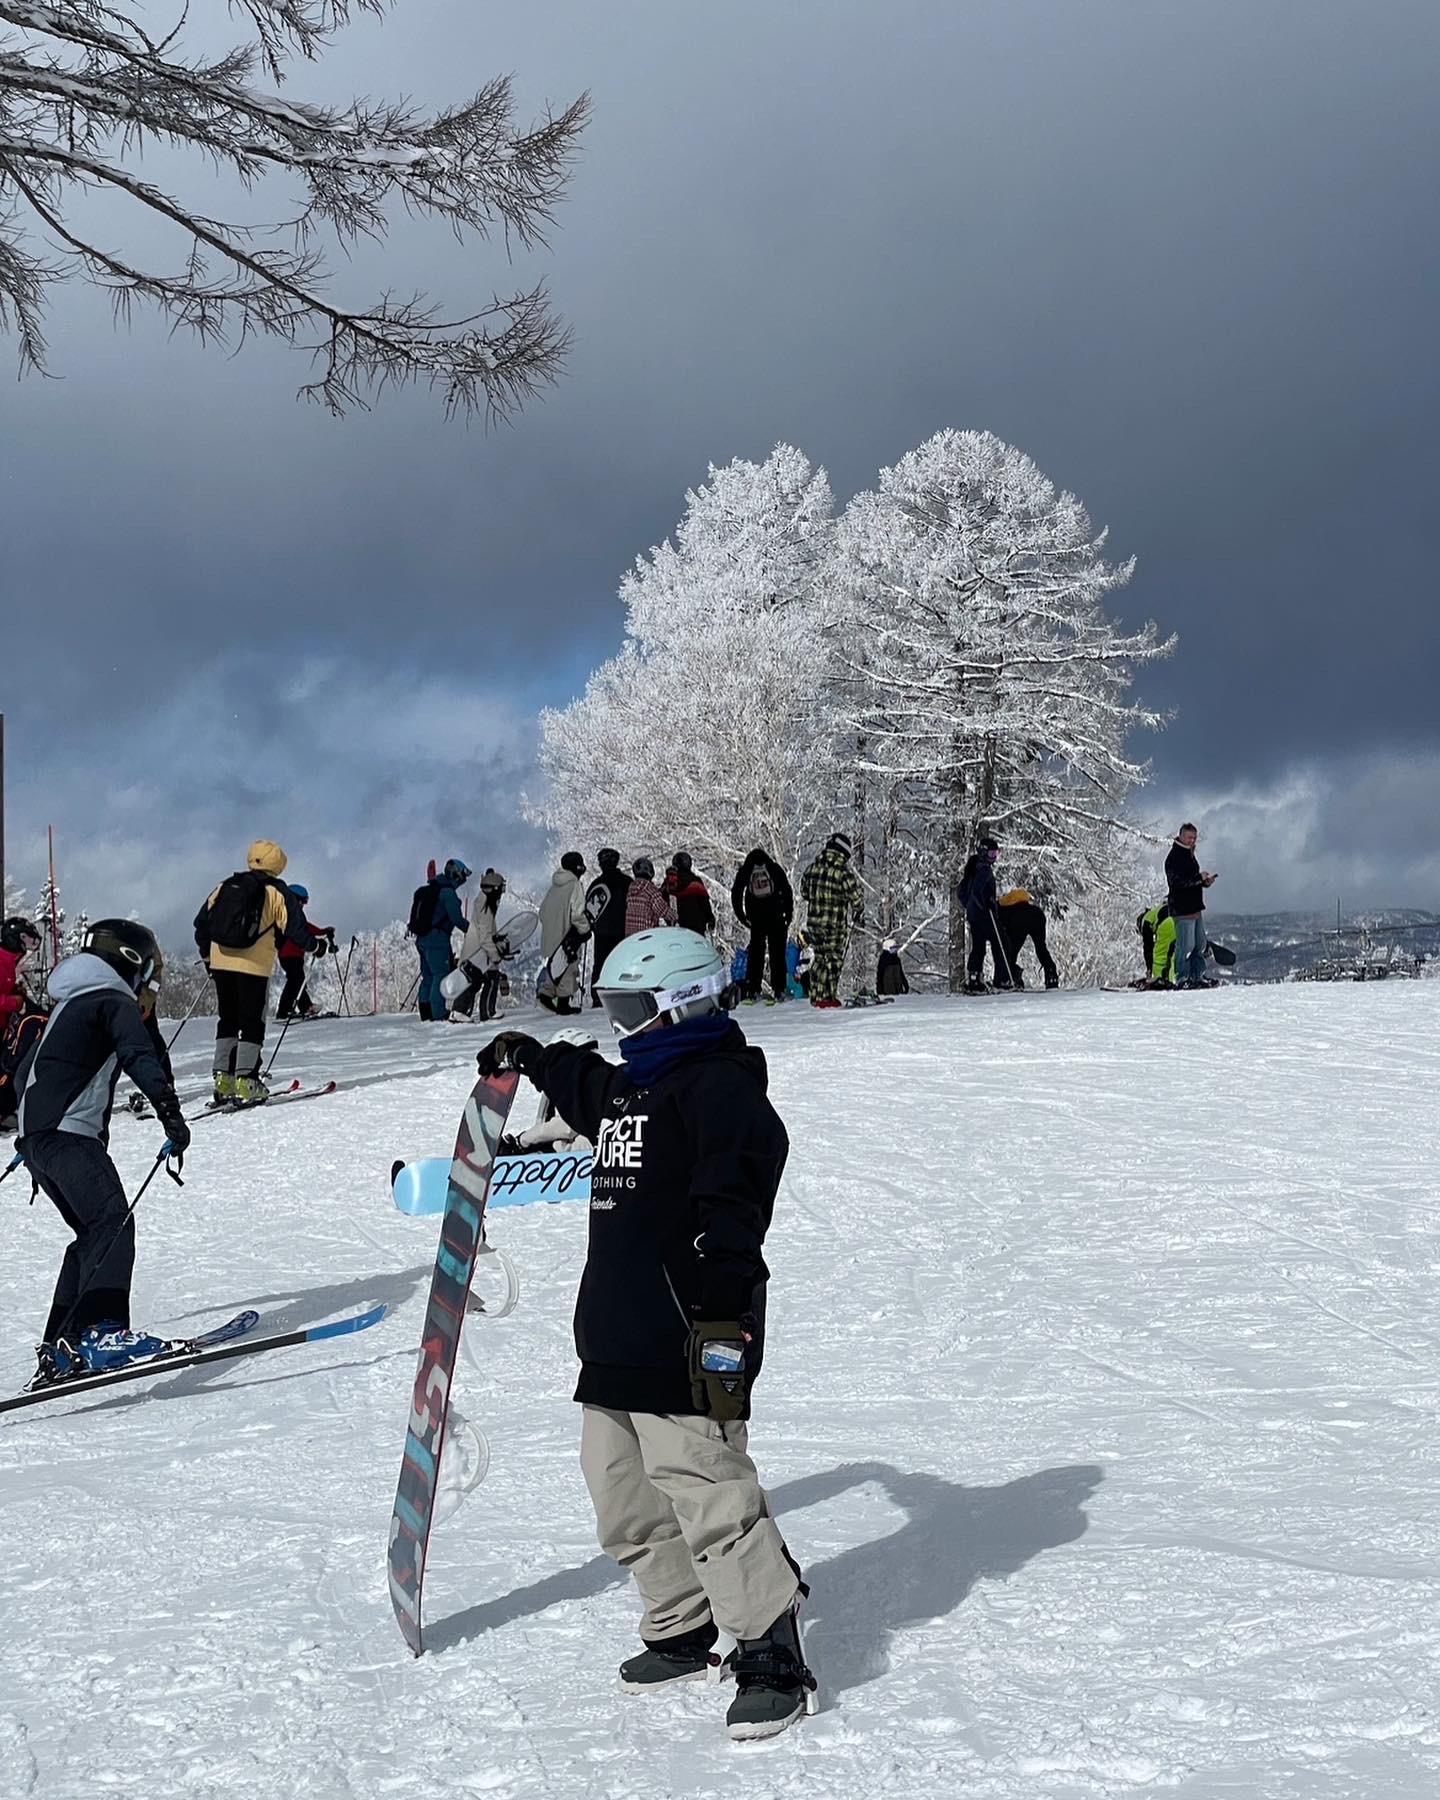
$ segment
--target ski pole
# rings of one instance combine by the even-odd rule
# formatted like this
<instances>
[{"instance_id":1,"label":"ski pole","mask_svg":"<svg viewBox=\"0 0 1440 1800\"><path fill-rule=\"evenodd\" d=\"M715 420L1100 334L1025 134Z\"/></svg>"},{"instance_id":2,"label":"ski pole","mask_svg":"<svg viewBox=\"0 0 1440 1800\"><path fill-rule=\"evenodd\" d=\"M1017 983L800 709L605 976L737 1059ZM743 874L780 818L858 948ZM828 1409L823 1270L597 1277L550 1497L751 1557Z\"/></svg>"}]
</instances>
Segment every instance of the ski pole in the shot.
<instances>
[{"instance_id":1,"label":"ski pole","mask_svg":"<svg viewBox=\"0 0 1440 1800\"><path fill-rule=\"evenodd\" d=\"M178 1168L183 1166L183 1155L179 1160L179 1167L173 1169L168 1166L169 1160L176 1153L168 1136L162 1145L150 1170L127 1207L124 1217L102 1251L92 1262L92 1271L100 1270L132 1221L141 1199L163 1166L177 1186L183 1186L184 1182ZM87 1290L81 1289L54 1334L54 1341L59 1341L75 1316Z\"/></svg>"},{"instance_id":2,"label":"ski pole","mask_svg":"<svg viewBox=\"0 0 1440 1800\"><path fill-rule=\"evenodd\" d=\"M0 1183L5 1180L18 1168L24 1166L24 1157L17 1151L0 1176Z\"/></svg>"},{"instance_id":3,"label":"ski pole","mask_svg":"<svg viewBox=\"0 0 1440 1800\"><path fill-rule=\"evenodd\" d=\"M340 971L341 998L345 1016L351 1016L347 987L349 970L357 944L357 938L353 933L344 966Z\"/></svg>"},{"instance_id":4,"label":"ski pole","mask_svg":"<svg viewBox=\"0 0 1440 1800\"><path fill-rule=\"evenodd\" d=\"M185 1026L197 1010L199 1003L205 992L205 985L198 988L189 1008L172 1035L167 1041L165 1048L168 1055Z\"/></svg>"},{"instance_id":5,"label":"ski pole","mask_svg":"<svg viewBox=\"0 0 1440 1800\"><path fill-rule=\"evenodd\" d=\"M280 1036L262 1073L262 1079L268 1078L271 1069L282 1047L295 1014L294 1007L286 1017ZM305 995L306 987L302 985L301 995Z\"/></svg>"},{"instance_id":6,"label":"ski pole","mask_svg":"<svg viewBox=\"0 0 1440 1800\"><path fill-rule=\"evenodd\" d=\"M1004 943L995 911L992 907L988 909L994 934L994 942L1012 987L1015 981L1014 970Z\"/></svg>"},{"instance_id":7,"label":"ski pole","mask_svg":"<svg viewBox=\"0 0 1440 1800\"><path fill-rule=\"evenodd\" d=\"M408 1011L414 1001L420 984L421 977L418 973L407 992L406 998L401 1010Z\"/></svg>"}]
</instances>

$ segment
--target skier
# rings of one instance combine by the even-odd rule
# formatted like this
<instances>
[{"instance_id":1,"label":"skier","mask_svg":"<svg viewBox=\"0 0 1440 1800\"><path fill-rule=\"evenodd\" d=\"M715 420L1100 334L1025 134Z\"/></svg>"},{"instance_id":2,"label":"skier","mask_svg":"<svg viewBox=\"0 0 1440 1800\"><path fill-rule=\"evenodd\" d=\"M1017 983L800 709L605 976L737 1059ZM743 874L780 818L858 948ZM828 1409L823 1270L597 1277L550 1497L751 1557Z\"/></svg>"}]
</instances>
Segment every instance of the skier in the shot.
<instances>
[{"instance_id":1,"label":"skier","mask_svg":"<svg viewBox=\"0 0 1440 1800\"><path fill-rule=\"evenodd\" d=\"M674 907L677 924L703 936L714 930L716 920L706 884L694 871L692 857L685 851L675 853L667 870L663 891Z\"/></svg>"},{"instance_id":2,"label":"skier","mask_svg":"<svg viewBox=\"0 0 1440 1800\"><path fill-rule=\"evenodd\" d=\"M911 990L898 950L897 939L888 936L883 942L877 965L876 991L879 996L896 996L908 994Z\"/></svg>"},{"instance_id":3,"label":"skier","mask_svg":"<svg viewBox=\"0 0 1440 1800\"><path fill-rule=\"evenodd\" d=\"M41 942L40 933L28 919L15 915L0 925L0 1132L14 1131L17 1102L13 1077L44 1024L46 1015L40 1004L42 987L25 965Z\"/></svg>"},{"instance_id":4,"label":"skier","mask_svg":"<svg viewBox=\"0 0 1440 1800\"><path fill-rule=\"evenodd\" d=\"M984 978L985 948L990 947L995 969L994 987L1006 989L1014 985L999 936L995 915L997 892L995 865L999 856L999 845L993 837L984 836L965 864L959 883L959 896L966 912L970 941L965 990L966 994L984 994L987 990Z\"/></svg>"},{"instance_id":5,"label":"skier","mask_svg":"<svg viewBox=\"0 0 1440 1800\"><path fill-rule=\"evenodd\" d=\"M1185 988L1216 985L1205 976L1206 933L1203 917L1205 892L1217 878L1217 872L1202 871L1195 853L1199 833L1194 823L1186 822L1181 825L1165 862L1169 909L1176 928L1175 969L1176 984Z\"/></svg>"},{"instance_id":6,"label":"skier","mask_svg":"<svg viewBox=\"0 0 1440 1800\"><path fill-rule=\"evenodd\" d=\"M1018 955L1028 939L1032 943L1043 975L1045 989L1056 989L1059 985L1058 969L1048 950L1046 938L1046 913L1024 889L1015 888L999 896L995 915L1005 959L1004 968L1016 989L1023 989L1025 985Z\"/></svg>"},{"instance_id":7,"label":"skier","mask_svg":"<svg viewBox=\"0 0 1440 1800\"><path fill-rule=\"evenodd\" d=\"M624 935L628 937L639 931L676 925L673 904L654 883L654 864L648 856L639 856L632 864L632 879L627 891Z\"/></svg>"},{"instance_id":8,"label":"skier","mask_svg":"<svg viewBox=\"0 0 1440 1800\"><path fill-rule=\"evenodd\" d=\"M1142 938L1144 972L1139 985L1151 988L1173 987L1176 981L1175 964L1176 929L1167 903L1162 903L1138 915L1136 923Z\"/></svg>"},{"instance_id":9,"label":"skier","mask_svg":"<svg viewBox=\"0 0 1440 1800\"><path fill-rule=\"evenodd\" d=\"M496 929L498 905L506 887L505 876L492 867L485 870L480 879L480 900L475 908L463 941L457 967L465 973L467 989L451 1003L449 1015L452 1022L469 1022L478 995L480 1020L488 1022L498 1013L501 978L501 956Z\"/></svg>"},{"instance_id":10,"label":"skier","mask_svg":"<svg viewBox=\"0 0 1440 1800\"><path fill-rule=\"evenodd\" d=\"M564 854L540 907L542 970L537 983L537 999L541 1005L558 1014L572 1014L582 1010L571 1001L579 985L578 961L582 944L591 929L580 878L587 872L583 857L577 850ZM564 967L558 978L550 973L551 960L562 950Z\"/></svg>"},{"instance_id":11,"label":"skier","mask_svg":"<svg viewBox=\"0 0 1440 1800\"><path fill-rule=\"evenodd\" d=\"M275 842L259 838L249 847L246 869L227 878L211 894L194 919L195 942L215 987L218 1012L213 1069L215 1103L262 1104L270 1095L260 1073L269 986L279 943L290 934L290 901L281 877L289 859Z\"/></svg>"},{"instance_id":12,"label":"skier","mask_svg":"<svg viewBox=\"0 0 1440 1800\"><path fill-rule=\"evenodd\" d=\"M424 1022L443 1022L448 1016L447 1004L440 985L454 966L453 932L465 932L466 924L457 891L469 880L472 872L460 859L450 858L439 873L415 890L407 930L415 937L421 972L418 990L418 1014Z\"/></svg>"},{"instance_id":13,"label":"skier","mask_svg":"<svg viewBox=\"0 0 1440 1800\"><path fill-rule=\"evenodd\" d=\"M622 1690L640 1694L706 1675L720 1628L737 1639L727 1729L738 1740L773 1736L800 1716L814 1687L799 1638L798 1605L806 1590L774 1519L746 1445L751 1392L762 1363L767 1273L762 1252L789 1146L785 1129L767 1097L767 1064L723 1010L732 993L723 957L707 940L685 929L655 929L626 938L603 968L598 992L620 1042L621 1068L593 1052L504 1031L478 1057L482 1074L517 1067L595 1146L588 1251L574 1318L581 1369L575 1399L583 1406L581 1457L602 1547L634 1576L643 1604L642 1651L619 1666Z\"/></svg>"},{"instance_id":14,"label":"skier","mask_svg":"<svg viewBox=\"0 0 1440 1800\"><path fill-rule=\"evenodd\" d=\"M22 1077L17 1147L34 1179L75 1235L63 1259L30 1386L37 1387L71 1374L97 1372L157 1353L165 1341L130 1328L130 1295L136 1239L124 1188L106 1150L115 1088L122 1069L146 1095L167 1135L166 1151L181 1159L191 1140L152 1010L164 968L154 934L136 922L108 918L88 927L79 952L59 963L49 979L54 1011Z\"/></svg>"},{"instance_id":15,"label":"skier","mask_svg":"<svg viewBox=\"0 0 1440 1800\"><path fill-rule=\"evenodd\" d=\"M620 853L612 848L602 848L598 854L599 875L586 892L586 914L592 918L592 1003L599 1006L594 985L608 956L625 935L626 905L631 878L620 866ZM603 906L600 901L602 888L604 893Z\"/></svg>"},{"instance_id":16,"label":"skier","mask_svg":"<svg viewBox=\"0 0 1440 1800\"><path fill-rule=\"evenodd\" d=\"M784 870L758 846L751 851L738 870L732 889L732 908L738 921L749 926L750 940L746 955L746 1000L752 1003L760 998L767 952L774 1000L780 1002L788 999L788 978L786 940L794 909L793 892Z\"/></svg>"},{"instance_id":17,"label":"skier","mask_svg":"<svg viewBox=\"0 0 1440 1800\"><path fill-rule=\"evenodd\" d=\"M807 906L806 940L814 953L809 973L808 992L813 1008L839 1008L838 988L853 925L863 908L863 894L859 880L849 866L853 846L847 833L835 832L827 840L823 850L804 872L800 889Z\"/></svg>"},{"instance_id":18,"label":"skier","mask_svg":"<svg viewBox=\"0 0 1440 1800\"><path fill-rule=\"evenodd\" d=\"M334 927L314 927L305 915L305 907L310 897L308 889L299 883L286 883L290 903L288 928L278 947L277 958L286 978L277 1004L276 1019L283 1021L293 1017L310 1018L316 1010L306 984L305 957L311 952L317 959L327 953L335 954Z\"/></svg>"}]
</instances>

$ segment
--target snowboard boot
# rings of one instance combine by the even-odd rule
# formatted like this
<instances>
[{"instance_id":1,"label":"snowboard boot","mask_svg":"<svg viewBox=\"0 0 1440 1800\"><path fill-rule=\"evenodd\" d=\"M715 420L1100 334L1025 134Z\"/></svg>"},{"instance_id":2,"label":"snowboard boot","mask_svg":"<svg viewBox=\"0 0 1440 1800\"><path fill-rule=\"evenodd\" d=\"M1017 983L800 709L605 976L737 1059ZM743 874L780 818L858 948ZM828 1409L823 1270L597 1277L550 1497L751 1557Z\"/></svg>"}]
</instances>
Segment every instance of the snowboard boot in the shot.
<instances>
[{"instance_id":1,"label":"snowboard boot","mask_svg":"<svg viewBox=\"0 0 1440 1800\"><path fill-rule=\"evenodd\" d=\"M63 1344L59 1347L62 1351L70 1351L77 1366L73 1372L79 1374L98 1373L123 1367L136 1362L148 1360L169 1348L169 1342L147 1333L136 1331L108 1322L101 1322L88 1328L73 1347Z\"/></svg>"},{"instance_id":2,"label":"snowboard boot","mask_svg":"<svg viewBox=\"0 0 1440 1800\"><path fill-rule=\"evenodd\" d=\"M233 1073L227 1072L215 1071L213 1077L214 1088L213 1105L227 1105L236 1098L236 1078Z\"/></svg>"},{"instance_id":3,"label":"snowboard boot","mask_svg":"<svg viewBox=\"0 0 1440 1800\"><path fill-rule=\"evenodd\" d=\"M264 1104L270 1097L270 1091L259 1074L247 1076L235 1076L234 1081L234 1103L239 1107L250 1107Z\"/></svg>"},{"instance_id":4,"label":"snowboard boot","mask_svg":"<svg viewBox=\"0 0 1440 1800\"><path fill-rule=\"evenodd\" d=\"M805 1712L816 1710L816 1681L805 1663L800 1634L797 1599L759 1639L739 1640L732 1665L738 1691L727 1712L727 1727L731 1738L740 1742L777 1736Z\"/></svg>"},{"instance_id":5,"label":"snowboard boot","mask_svg":"<svg viewBox=\"0 0 1440 1800\"><path fill-rule=\"evenodd\" d=\"M1060 984L1058 976L1046 976L1044 986L1046 990L1053 990L1058 989Z\"/></svg>"},{"instance_id":6,"label":"snowboard boot","mask_svg":"<svg viewBox=\"0 0 1440 1800\"><path fill-rule=\"evenodd\" d=\"M722 1664L713 1649L719 1635L713 1621L690 1633L658 1641L645 1640L645 1650L621 1663L619 1670L621 1691L629 1694L643 1694L677 1682L705 1679Z\"/></svg>"}]
</instances>

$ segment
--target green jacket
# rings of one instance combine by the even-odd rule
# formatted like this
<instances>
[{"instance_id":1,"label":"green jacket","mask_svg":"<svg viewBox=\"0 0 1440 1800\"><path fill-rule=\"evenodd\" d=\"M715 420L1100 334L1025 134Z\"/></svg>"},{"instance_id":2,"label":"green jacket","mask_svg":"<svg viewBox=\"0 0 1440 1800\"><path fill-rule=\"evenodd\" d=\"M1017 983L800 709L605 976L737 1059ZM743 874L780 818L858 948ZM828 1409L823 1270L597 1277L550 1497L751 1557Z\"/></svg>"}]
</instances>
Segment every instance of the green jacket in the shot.
<instances>
[{"instance_id":1,"label":"green jacket","mask_svg":"<svg viewBox=\"0 0 1440 1800\"><path fill-rule=\"evenodd\" d=\"M862 911L863 895L861 884L849 865L849 859L838 849L825 849L806 870L801 880L801 894L807 905L807 934L813 939L829 942L847 941L851 927Z\"/></svg>"},{"instance_id":2,"label":"green jacket","mask_svg":"<svg viewBox=\"0 0 1440 1800\"><path fill-rule=\"evenodd\" d=\"M1139 924L1148 956L1147 974L1151 980L1173 984L1175 980L1174 956L1175 952L1176 927L1167 905L1162 904L1141 915Z\"/></svg>"}]
</instances>

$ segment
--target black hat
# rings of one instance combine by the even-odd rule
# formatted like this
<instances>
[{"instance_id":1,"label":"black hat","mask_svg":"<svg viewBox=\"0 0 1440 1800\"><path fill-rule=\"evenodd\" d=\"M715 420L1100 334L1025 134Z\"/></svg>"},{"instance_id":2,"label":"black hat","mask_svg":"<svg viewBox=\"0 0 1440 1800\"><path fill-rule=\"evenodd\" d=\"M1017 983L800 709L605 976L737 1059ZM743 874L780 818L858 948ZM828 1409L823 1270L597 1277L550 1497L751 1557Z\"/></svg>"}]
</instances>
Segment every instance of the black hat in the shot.
<instances>
[{"instance_id":1,"label":"black hat","mask_svg":"<svg viewBox=\"0 0 1440 1800\"><path fill-rule=\"evenodd\" d=\"M572 873L578 876L586 873L586 865L580 852L572 851L564 854L560 861L561 869Z\"/></svg>"},{"instance_id":2,"label":"black hat","mask_svg":"<svg viewBox=\"0 0 1440 1800\"><path fill-rule=\"evenodd\" d=\"M621 859L618 850L609 847L600 849L597 860L600 868L604 870L618 868Z\"/></svg>"},{"instance_id":3,"label":"black hat","mask_svg":"<svg viewBox=\"0 0 1440 1800\"><path fill-rule=\"evenodd\" d=\"M670 866L683 875L687 875L693 872L693 860L689 852L681 851L675 853Z\"/></svg>"},{"instance_id":4,"label":"black hat","mask_svg":"<svg viewBox=\"0 0 1440 1800\"><path fill-rule=\"evenodd\" d=\"M981 851L999 850L1000 846L997 840L992 836L987 835L980 838L977 847Z\"/></svg>"},{"instance_id":5,"label":"black hat","mask_svg":"<svg viewBox=\"0 0 1440 1800\"><path fill-rule=\"evenodd\" d=\"M844 832L837 831L828 838L824 847L828 850L836 850L846 857L850 857L853 852L853 846L851 838Z\"/></svg>"},{"instance_id":6,"label":"black hat","mask_svg":"<svg viewBox=\"0 0 1440 1800\"><path fill-rule=\"evenodd\" d=\"M17 915L6 919L0 927L0 947L17 956L24 955L26 940L38 945L41 941L41 934L30 920L22 916Z\"/></svg>"}]
</instances>

